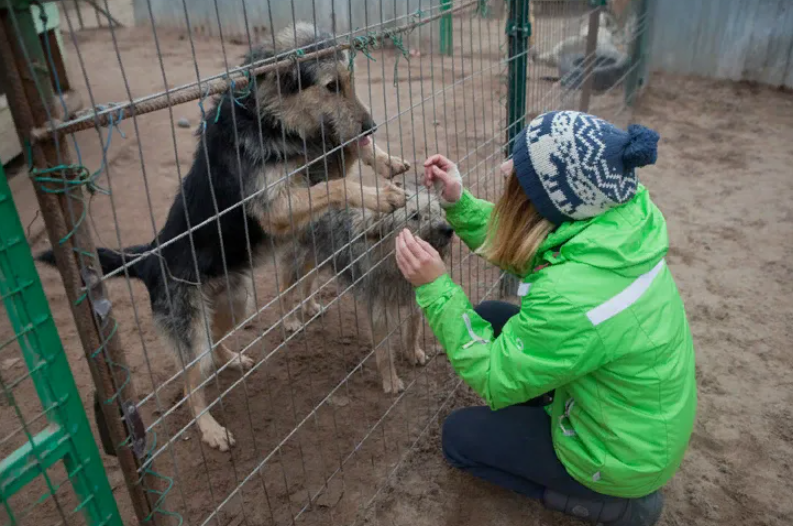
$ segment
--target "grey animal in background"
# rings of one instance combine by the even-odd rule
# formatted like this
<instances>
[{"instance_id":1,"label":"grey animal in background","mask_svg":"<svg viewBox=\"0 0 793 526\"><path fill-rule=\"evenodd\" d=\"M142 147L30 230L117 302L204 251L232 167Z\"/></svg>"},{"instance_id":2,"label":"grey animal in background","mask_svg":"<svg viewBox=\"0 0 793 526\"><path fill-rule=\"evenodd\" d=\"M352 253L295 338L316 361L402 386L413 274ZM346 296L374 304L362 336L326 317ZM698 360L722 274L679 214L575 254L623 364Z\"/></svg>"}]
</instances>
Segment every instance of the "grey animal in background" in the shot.
<instances>
[{"instance_id":1,"label":"grey animal in background","mask_svg":"<svg viewBox=\"0 0 793 526\"><path fill-rule=\"evenodd\" d=\"M426 355L419 342L421 315L415 304L415 289L402 275L397 266L394 254L396 236L405 226L426 241L444 257L449 254L453 231L446 222L436 197L425 189L419 191L409 188L407 206L389 215L363 209L331 210L318 218L302 233L296 246L285 246L280 253L280 268L290 270L284 286L289 287L303 280L300 286L294 287L286 297L287 310L293 310L303 296L302 316L308 320L321 312L321 306L313 295L319 271L326 269L338 273L337 279L343 290L353 285L353 293L369 315L377 366L385 393L398 393L405 388L395 369L393 352L386 336L396 329L399 343L409 362L414 365L426 364ZM289 331L299 330L302 326L298 311L284 321ZM318 270L315 266L317 262L322 266Z\"/></svg>"}]
</instances>

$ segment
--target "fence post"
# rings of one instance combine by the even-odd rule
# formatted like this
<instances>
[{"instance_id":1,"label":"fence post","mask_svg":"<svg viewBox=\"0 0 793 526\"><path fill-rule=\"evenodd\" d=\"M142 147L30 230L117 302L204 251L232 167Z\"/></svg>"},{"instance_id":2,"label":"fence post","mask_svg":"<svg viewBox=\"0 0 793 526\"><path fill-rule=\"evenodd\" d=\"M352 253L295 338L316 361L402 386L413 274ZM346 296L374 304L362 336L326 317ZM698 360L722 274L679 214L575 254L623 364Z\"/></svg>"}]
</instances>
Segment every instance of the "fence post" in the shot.
<instances>
[{"instance_id":1,"label":"fence post","mask_svg":"<svg viewBox=\"0 0 793 526\"><path fill-rule=\"evenodd\" d=\"M636 14L636 26L635 30L640 33L634 36L633 42L631 48L631 55L630 70L625 80L625 102L627 107L632 107L635 100L636 93L644 84L648 66L647 55L647 49L650 24L649 9L650 11L650 0L634 0L637 5Z\"/></svg>"},{"instance_id":2,"label":"fence post","mask_svg":"<svg viewBox=\"0 0 793 526\"><path fill-rule=\"evenodd\" d=\"M589 20L586 47L584 58L584 65L583 82L580 101L580 111L588 113L592 89L594 69L596 64L597 40L598 39L600 15L606 2L605 0L593 0L589 3L594 7L589 16Z\"/></svg>"},{"instance_id":3,"label":"fence post","mask_svg":"<svg viewBox=\"0 0 793 526\"><path fill-rule=\"evenodd\" d=\"M32 257L29 245L25 240L25 232L14 204L4 171L0 163L0 256L0 294L15 335L12 339L4 336L0 349L16 340L49 424L45 429L30 437L26 443L0 461L0 496L12 525L16 523L11 497L40 476L47 477L47 468L62 461L73 487L81 502L80 507L88 526L123 526L87 417ZM5 397L14 404L13 383L2 385ZM26 432L31 428L20 411L17 416ZM11 429L11 422L4 421L4 428Z\"/></svg>"},{"instance_id":4,"label":"fence post","mask_svg":"<svg viewBox=\"0 0 793 526\"><path fill-rule=\"evenodd\" d=\"M451 56L453 52L453 23L451 14L441 16L440 21L440 54ZM441 5L440 9L442 12L451 10L452 4L452 0L441 0Z\"/></svg>"},{"instance_id":5,"label":"fence post","mask_svg":"<svg viewBox=\"0 0 793 526\"><path fill-rule=\"evenodd\" d=\"M506 29L508 37L508 82L507 115L506 150L507 157L512 154L515 136L525 127L527 94L526 89L528 50L528 44L531 33L531 28L529 16L529 0L509 0L509 10ZM512 296L517 292L518 279L508 273L502 280L500 288L501 297Z\"/></svg>"},{"instance_id":6,"label":"fence post","mask_svg":"<svg viewBox=\"0 0 793 526\"><path fill-rule=\"evenodd\" d=\"M156 525L155 512L164 496L161 480L140 468L147 455L145 439L138 430L142 427L134 403L137 399L121 344L108 300L101 282L101 271L87 223L82 220L87 212L81 185L88 181L78 179L67 148L58 148L53 139L32 144L29 149L32 170L46 170L48 182L33 184L37 198L95 386L102 401L101 408L139 522L153 521ZM46 58L36 31L28 1L16 0L12 11L0 8L0 63L6 76L9 103L16 108L15 123L24 143L31 145L30 135L34 128L46 125L54 107L53 89ZM65 142L64 135L57 139Z\"/></svg>"}]
</instances>

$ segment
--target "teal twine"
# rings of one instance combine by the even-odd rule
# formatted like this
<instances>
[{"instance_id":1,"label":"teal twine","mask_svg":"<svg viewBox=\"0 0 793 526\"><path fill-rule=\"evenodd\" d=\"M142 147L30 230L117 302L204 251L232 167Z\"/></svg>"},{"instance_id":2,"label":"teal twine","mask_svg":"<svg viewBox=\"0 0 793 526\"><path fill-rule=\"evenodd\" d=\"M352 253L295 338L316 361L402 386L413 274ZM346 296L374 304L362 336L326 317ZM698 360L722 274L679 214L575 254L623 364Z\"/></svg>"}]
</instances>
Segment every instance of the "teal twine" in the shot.
<instances>
[{"instance_id":1,"label":"teal twine","mask_svg":"<svg viewBox=\"0 0 793 526\"><path fill-rule=\"evenodd\" d=\"M400 52L396 57L394 68L394 84L396 87L397 81L397 77L400 55L409 61L410 57L409 51L404 42L404 38L402 34L395 30L387 30L382 34L382 39L378 39L378 35L374 32L367 32L367 34L351 38L348 69L352 72L354 69L354 61L358 51L363 54L370 60L376 62L376 59L372 56L371 50L380 48L380 42L389 39ZM412 15L418 17L423 16L423 12L418 11Z\"/></svg>"},{"instance_id":2,"label":"teal twine","mask_svg":"<svg viewBox=\"0 0 793 526\"><path fill-rule=\"evenodd\" d=\"M152 444L146 453L145 459L142 463L142 470L138 482L146 493L157 495L158 497L154 504L151 512L145 517L143 522L149 522L157 514L179 518L177 526L183 525L183 517L178 513L163 509L161 507L167 495L173 488L174 484L174 480L170 477L161 474L151 469L152 461L151 457L156 448L157 442L157 436L156 432L152 432ZM158 479L166 481L168 485L163 491L158 490L147 487L145 483L145 478L147 474ZM128 436L123 442L121 442L120 447L128 447L132 438Z\"/></svg>"},{"instance_id":3,"label":"teal twine","mask_svg":"<svg viewBox=\"0 0 793 526\"><path fill-rule=\"evenodd\" d=\"M152 462L151 457L152 452L156 449L157 439L156 432L153 432L152 445L146 455L146 459L143 464L143 475L150 475L154 477L167 482L167 487L162 491L149 488L143 483L143 476L141 481L144 491L151 494L158 495L158 498L155 503L152 512L143 520L148 523L156 513L166 516L177 517L178 521L177 526L183 525L183 517L178 513L163 509L160 507L165 500L168 493L172 490L174 483L173 478L161 474L151 469Z\"/></svg>"},{"instance_id":4,"label":"teal twine","mask_svg":"<svg viewBox=\"0 0 793 526\"><path fill-rule=\"evenodd\" d=\"M245 70L244 76L248 81L245 87L237 92L235 79L231 78L230 83L229 90L231 94L231 101L239 107L244 109L245 107L241 100L247 98L251 93L252 86L250 70ZM222 106L226 96L225 92L221 97L217 107L214 123L217 123L220 117ZM202 115L203 113L203 106L202 108Z\"/></svg>"},{"instance_id":5,"label":"teal twine","mask_svg":"<svg viewBox=\"0 0 793 526\"><path fill-rule=\"evenodd\" d=\"M475 9L472 14L474 15L478 14L483 18L487 16L489 12L489 8L487 0L479 0Z\"/></svg>"},{"instance_id":6,"label":"teal twine","mask_svg":"<svg viewBox=\"0 0 793 526\"><path fill-rule=\"evenodd\" d=\"M409 62L410 59L409 50L405 47L402 35L396 32L386 31L383 38L389 38L397 49L398 49L403 57ZM400 55L398 53L396 56L394 68L394 86L397 86L398 76L398 68Z\"/></svg>"}]
</instances>

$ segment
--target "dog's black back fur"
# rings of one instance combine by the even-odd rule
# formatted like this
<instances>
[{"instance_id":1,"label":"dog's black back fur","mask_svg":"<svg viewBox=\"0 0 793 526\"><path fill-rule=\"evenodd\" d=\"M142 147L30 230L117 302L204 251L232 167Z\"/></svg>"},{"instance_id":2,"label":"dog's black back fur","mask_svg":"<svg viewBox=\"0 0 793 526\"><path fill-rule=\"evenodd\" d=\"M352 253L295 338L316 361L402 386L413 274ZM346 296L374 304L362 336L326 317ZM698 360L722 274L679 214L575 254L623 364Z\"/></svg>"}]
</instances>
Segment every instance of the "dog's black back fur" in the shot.
<instances>
[{"instance_id":1,"label":"dog's black back fur","mask_svg":"<svg viewBox=\"0 0 793 526\"><path fill-rule=\"evenodd\" d=\"M163 277L161 266L164 260L169 276L192 282L216 278L251 267L258 249L266 243L267 237L258 220L247 212L249 208L239 204L251 189L250 179L270 164L282 163L291 159L303 164L338 146L331 133L305 138L285 128L275 116L263 109L261 101L257 101L256 83L278 80L279 94L284 98L316 83L315 75L319 65L312 60L266 73L251 82L249 89L226 93L212 104L196 134L199 138L192 165L174 199L166 220L156 239L148 244L125 248L123 258L119 252L102 248L97 250L104 274L112 272L137 255L156 249L158 245L173 241L160 249L162 258L147 257L129 268L129 276L144 280L150 292L161 285ZM274 56L277 51L261 45L245 58L244 64ZM299 43L308 52L326 48L333 44L328 35L320 33L315 44ZM314 184L328 177L320 161L309 171L308 184ZM55 265L53 253L49 250L37 256L40 261ZM332 55L319 60L335 62L340 58ZM192 228L191 235L182 236ZM217 220L208 221L220 214Z\"/></svg>"}]
</instances>

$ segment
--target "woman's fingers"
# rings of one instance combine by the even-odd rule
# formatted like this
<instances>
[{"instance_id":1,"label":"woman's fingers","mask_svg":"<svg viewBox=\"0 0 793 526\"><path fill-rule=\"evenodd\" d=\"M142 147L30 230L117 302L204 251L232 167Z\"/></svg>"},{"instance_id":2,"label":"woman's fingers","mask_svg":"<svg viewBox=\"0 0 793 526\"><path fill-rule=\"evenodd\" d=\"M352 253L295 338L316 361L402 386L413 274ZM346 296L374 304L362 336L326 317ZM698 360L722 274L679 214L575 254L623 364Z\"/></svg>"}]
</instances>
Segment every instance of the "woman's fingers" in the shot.
<instances>
[{"instance_id":1,"label":"woman's fingers","mask_svg":"<svg viewBox=\"0 0 793 526\"><path fill-rule=\"evenodd\" d=\"M398 267L403 276L408 277L410 270L407 266L406 262L405 262L401 252L398 248L395 251L395 256Z\"/></svg>"},{"instance_id":2,"label":"woman's fingers","mask_svg":"<svg viewBox=\"0 0 793 526\"><path fill-rule=\"evenodd\" d=\"M436 249L427 242L419 237L415 237L419 245L428 253L434 257L440 257L440 256Z\"/></svg>"},{"instance_id":3,"label":"woman's fingers","mask_svg":"<svg viewBox=\"0 0 793 526\"><path fill-rule=\"evenodd\" d=\"M454 163L444 156L440 154L435 154L427 159L424 164L424 166L436 165L440 167L445 170L448 170Z\"/></svg>"},{"instance_id":4,"label":"woman's fingers","mask_svg":"<svg viewBox=\"0 0 793 526\"><path fill-rule=\"evenodd\" d=\"M420 263L426 261L429 255L417 241L418 238L412 234L409 230L406 229L403 231L404 235L404 240L407 248L411 253L412 256Z\"/></svg>"},{"instance_id":5,"label":"woman's fingers","mask_svg":"<svg viewBox=\"0 0 793 526\"><path fill-rule=\"evenodd\" d=\"M397 238L397 250L401 255L407 267L412 270L417 268L419 264L418 260L411 249L408 245L407 235L410 235L409 231L406 229L401 232Z\"/></svg>"}]
</instances>

